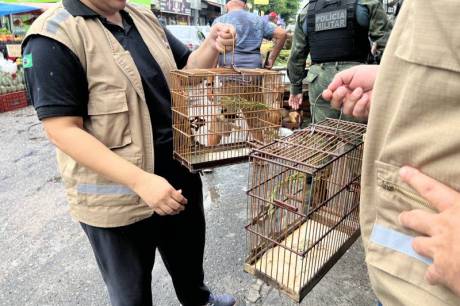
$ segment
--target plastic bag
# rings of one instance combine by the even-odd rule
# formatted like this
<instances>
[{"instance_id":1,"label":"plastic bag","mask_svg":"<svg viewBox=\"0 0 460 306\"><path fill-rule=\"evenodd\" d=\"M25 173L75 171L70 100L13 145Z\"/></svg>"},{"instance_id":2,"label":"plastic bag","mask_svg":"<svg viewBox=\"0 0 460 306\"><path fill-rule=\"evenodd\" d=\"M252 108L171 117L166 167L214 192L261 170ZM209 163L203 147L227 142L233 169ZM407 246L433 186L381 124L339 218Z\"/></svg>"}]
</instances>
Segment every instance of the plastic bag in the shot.
<instances>
[{"instance_id":1,"label":"plastic bag","mask_svg":"<svg viewBox=\"0 0 460 306\"><path fill-rule=\"evenodd\" d=\"M16 74L17 71L17 67L16 63L12 62L11 60L7 60L3 58L0 58L0 71L3 72L11 74Z\"/></svg>"}]
</instances>

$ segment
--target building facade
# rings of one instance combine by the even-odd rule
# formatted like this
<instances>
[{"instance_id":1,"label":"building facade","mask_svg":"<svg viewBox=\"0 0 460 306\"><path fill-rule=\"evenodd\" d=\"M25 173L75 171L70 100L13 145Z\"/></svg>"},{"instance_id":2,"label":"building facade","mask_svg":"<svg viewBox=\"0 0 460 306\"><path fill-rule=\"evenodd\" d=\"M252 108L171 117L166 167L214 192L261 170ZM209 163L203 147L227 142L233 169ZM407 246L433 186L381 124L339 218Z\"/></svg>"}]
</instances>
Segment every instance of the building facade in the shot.
<instances>
[{"instance_id":1,"label":"building facade","mask_svg":"<svg viewBox=\"0 0 460 306\"><path fill-rule=\"evenodd\" d=\"M164 25L209 25L219 16L224 12L225 0L152 0L151 8Z\"/></svg>"}]
</instances>

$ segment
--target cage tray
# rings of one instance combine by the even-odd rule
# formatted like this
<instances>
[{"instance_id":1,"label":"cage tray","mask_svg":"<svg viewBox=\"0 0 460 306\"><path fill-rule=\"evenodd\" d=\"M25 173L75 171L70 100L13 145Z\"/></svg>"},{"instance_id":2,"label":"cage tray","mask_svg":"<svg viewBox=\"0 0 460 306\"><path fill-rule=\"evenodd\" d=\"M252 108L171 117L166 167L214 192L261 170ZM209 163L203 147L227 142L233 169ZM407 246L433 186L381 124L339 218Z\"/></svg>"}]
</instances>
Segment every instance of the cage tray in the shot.
<instances>
[{"instance_id":1,"label":"cage tray","mask_svg":"<svg viewBox=\"0 0 460 306\"><path fill-rule=\"evenodd\" d=\"M198 154L193 155L190 159L191 164L194 165L206 163L214 163L218 161L225 160L224 156L228 156L228 159L243 158L247 158L251 150L252 149L245 147L247 148L239 148L231 149L223 151L216 151L206 152Z\"/></svg>"},{"instance_id":2,"label":"cage tray","mask_svg":"<svg viewBox=\"0 0 460 306\"><path fill-rule=\"evenodd\" d=\"M263 256L252 266L260 271L265 271L269 273L271 278L278 282L279 286L290 288L297 292L308 283L309 279L301 279L302 271L310 266L321 267L337 252L341 245L325 239L308 253L307 257L303 257L289 251L281 246L274 247L266 251ZM305 250L310 241L316 241L327 232L330 228L317 222L312 220L308 220L300 227L279 244L300 250ZM334 230L329 234L339 240L344 241L349 238L347 234L338 230ZM305 235L308 230L310 235ZM307 236L307 240L303 239Z\"/></svg>"}]
</instances>

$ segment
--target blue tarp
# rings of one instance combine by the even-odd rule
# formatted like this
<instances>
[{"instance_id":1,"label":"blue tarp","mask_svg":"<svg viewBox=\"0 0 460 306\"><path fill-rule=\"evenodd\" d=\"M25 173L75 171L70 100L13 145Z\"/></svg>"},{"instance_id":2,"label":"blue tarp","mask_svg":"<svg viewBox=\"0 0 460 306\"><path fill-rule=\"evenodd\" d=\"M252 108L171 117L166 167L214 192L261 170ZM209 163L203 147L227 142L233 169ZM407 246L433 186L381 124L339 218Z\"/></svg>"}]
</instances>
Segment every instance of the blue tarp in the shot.
<instances>
[{"instance_id":1,"label":"blue tarp","mask_svg":"<svg viewBox=\"0 0 460 306\"><path fill-rule=\"evenodd\" d=\"M3 16L13 14L17 14L36 10L40 10L40 8L31 6L12 4L0 3L0 16Z\"/></svg>"}]
</instances>

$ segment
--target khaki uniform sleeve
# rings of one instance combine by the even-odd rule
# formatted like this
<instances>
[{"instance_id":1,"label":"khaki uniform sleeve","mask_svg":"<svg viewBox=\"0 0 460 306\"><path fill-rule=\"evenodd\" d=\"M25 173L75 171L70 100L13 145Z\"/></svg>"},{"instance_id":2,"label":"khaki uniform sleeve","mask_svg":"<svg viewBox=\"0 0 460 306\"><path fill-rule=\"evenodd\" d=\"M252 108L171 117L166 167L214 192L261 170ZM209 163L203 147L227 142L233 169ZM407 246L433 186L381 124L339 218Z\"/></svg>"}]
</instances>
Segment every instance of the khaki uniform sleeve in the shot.
<instances>
[{"instance_id":1,"label":"khaki uniform sleeve","mask_svg":"<svg viewBox=\"0 0 460 306\"><path fill-rule=\"evenodd\" d=\"M304 23L306 22L307 14L307 10L306 7L298 17L295 30L293 39L293 43L290 57L289 58L287 68L288 76L290 80L291 84L291 88L290 93L296 95L302 93L302 82L304 77L304 73L306 64L306 60L310 50L307 37L307 33L304 32Z\"/></svg>"},{"instance_id":2,"label":"khaki uniform sleeve","mask_svg":"<svg viewBox=\"0 0 460 306\"><path fill-rule=\"evenodd\" d=\"M377 45L377 50L383 50L385 47L391 32L392 27L391 23L388 18L386 13L383 8L381 1L377 0L361 0L361 4L367 6L369 13L369 36L372 42L375 42Z\"/></svg>"}]
</instances>

